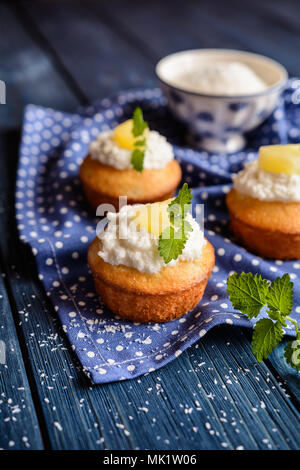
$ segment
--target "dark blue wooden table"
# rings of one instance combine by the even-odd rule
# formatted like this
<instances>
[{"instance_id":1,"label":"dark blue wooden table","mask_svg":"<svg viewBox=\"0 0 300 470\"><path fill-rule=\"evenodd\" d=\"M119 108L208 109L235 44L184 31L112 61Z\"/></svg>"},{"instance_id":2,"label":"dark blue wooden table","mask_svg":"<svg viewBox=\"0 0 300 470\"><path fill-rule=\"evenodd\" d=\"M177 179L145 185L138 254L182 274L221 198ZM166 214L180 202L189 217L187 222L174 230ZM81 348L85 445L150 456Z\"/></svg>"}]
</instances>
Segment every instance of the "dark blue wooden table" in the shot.
<instances>
[{"instance_id":1,"label":"dark blue wooden table","mask_svg":"<svg viewBox=\"0 0 300 470\"><path fill-rule=\"evenodd\" d=\"M81 373L52 306L38 279L33 257L19 241L14 216L14 189L22 113L26 103L33 103L73 112L77 107L121 89L155 85L154 66L159 58L176 50L200 47L222 47L244 49L265 54L283 62L291 75L300 75L299 47L300 43L300 1L280 0L179 1L110 0L94 2L9 2L0 4L0 78L7 83L7 105L0 105L0 221L1 225L0 262L2 273L0 280L0 347L6 345L6 362L0 364L0 448L12 449L299 449L299 376L282 359L283 345L276 349L268 361L258 364L251 352L249 332L229 327L216 328L172 363L155 372L134 380L93 387Z\"/></svg>"}]
</instances>

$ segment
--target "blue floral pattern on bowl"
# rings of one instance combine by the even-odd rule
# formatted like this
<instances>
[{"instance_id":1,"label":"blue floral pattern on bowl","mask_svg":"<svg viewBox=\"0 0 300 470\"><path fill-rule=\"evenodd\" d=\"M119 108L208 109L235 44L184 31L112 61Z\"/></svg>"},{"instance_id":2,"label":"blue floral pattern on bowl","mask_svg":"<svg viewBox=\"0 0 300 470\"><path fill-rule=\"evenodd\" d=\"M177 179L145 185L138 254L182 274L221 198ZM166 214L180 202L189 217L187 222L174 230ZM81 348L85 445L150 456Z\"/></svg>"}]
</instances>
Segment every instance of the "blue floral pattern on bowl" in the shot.
<instances>
[{"instance_id":1,"label":"blue floral pattern on bowl","mask_svg":"<svg viewBox=\"0 0 300 470\"><path fill-rule=\"evenodd\" d=\"M212 152L232 153L240 150L246 145L244 134L255 129L265 120L269 117L274 110L280 95L287 81L287 71L281 64L267 57L249 52L225 49L194 49L171 54L160 60L156 66L156 73L170 109L174 116L185 125L190 143L207 151ZM229 96L221 96L198 93L189 89L189 84L177 79L182 70L196 72L197 68L204 61L213 63L218 61L239 62L244 63L260 76L267 85L264 90L256 94Z\"/></svg>"},{"instance_id":2,"label":"blue floral pattern on bowl","mask_svg":"<svg viewBox=\"0 0 300 470\"><path fill-rule=\"evenodd\" d=\"M257 127L272 113L276 105L280 91L280 89L274 89L273 93L244 98L234 101L229 97L208 97L179 90L174 91L172 87L165 83L161 82L161 87L166 96L169 107L171 111L186 127L189 134L193 136L193 140L195 147L200 147L212 152L224 152L229 153L238 151L245 146L245 139L243 135Z\"/></svg>"}]
</instances>

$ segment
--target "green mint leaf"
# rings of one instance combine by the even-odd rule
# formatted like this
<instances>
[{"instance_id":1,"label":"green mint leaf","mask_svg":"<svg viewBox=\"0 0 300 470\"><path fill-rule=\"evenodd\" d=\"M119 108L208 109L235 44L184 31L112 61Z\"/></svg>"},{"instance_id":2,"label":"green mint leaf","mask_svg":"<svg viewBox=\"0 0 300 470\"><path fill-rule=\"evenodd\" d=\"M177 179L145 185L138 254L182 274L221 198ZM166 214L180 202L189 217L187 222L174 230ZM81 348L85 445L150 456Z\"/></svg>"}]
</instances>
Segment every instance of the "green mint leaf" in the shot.
<instances>
[{"instance_id":1,"label":"green mint leaf","mask_svg":"<svg viewBox=\"0 0 300 470\"><path fill-rule=\"evenodd\" d=\"M174 214L174 216L181 214L184 217L190 211L191 207L191 203L193 196L189 187L187 183L184 183L184 184L180 190L176 198L172 200L168 207L169 212Z\"/></svg>"},{"instance_id":2,"label":"green mint leaf","mask_svg":"<svg viewBox=\"0 0 300 470\"><path fill-rule=\"evenodd\" d=\"M251 273L242 273L240 274L234 273L227 279L227 292L232 303L235 309L239 310L250 318L257 317L261 309L266 303L268 291L268 281L262 279L260 275L254 275Z\"/></svg>"},{"instance_id":3,"label":"green mint leaf","mask_svg":"<svg viewBox=\"0 0 300 470\"><path fill-rule=\"evenodd\" d=\"M252 340L252 350L258 361L261 362L265 358L266 360L267 357L279 343L283 337L282 326L280 322L274 322L270 319L266 318L262 318L255 324Z\"/></svg>"},{"instance_id":4,"label":"green mint leaf","mask_svg":"<svg viewBox=\"0 0 300 470\"><path fill-rule=\"evenodd\" d=\"M190 211L192 207L192 206L190 203L181 205L180 204L176 204L172 202L171 202L168 207L168 211L170 215L170 220L174 219L176 217L185 218L186 216Z\"/></svg>"},{"instance_id":5,"label":"green mint leaf","mask_svg":"<svg viewBox=\"0 0 300 470\"><path fill-rule=\"evenodd\" d=\"M138 107L134 110L133 117L133 122L132 133L134 137L141 137L140 139L135 141L134 149L131 155L131 163L134 169L139 172L142 172L146 147L146 138L143 138L143 134L145 130L148 126L147 122L144 121L142 111L140 107Z\"/></svg>"},{"instance_id":6,"label":"green mint leaf","mask_svg":"<svg viewBox=\"0 0 300 470\"><path fill-rule=\"evenodd\" d=\"M286 344L285 349L284 355L287 363L300 372L300 339L295 339L289 342Z\"/></svg>"},{"instance_id":7,"label":"green mint leaf","mask_svg":"<svg viewBox=\"0 0 300 470\"><path fill-rule=\"evenodd\" d=\"M136 141L135 142L135 147L144 147L146 144L146 140L144 137L144 139Z\"/></svg>"},{"instance_id":8,"label":"green mint leaf","mask_svg":"<svg viewBox=\"0 0 300 470\"><path fill-rule=\"evenodd\" d=\"M139 149L134 149L131 156L131 163L134 169L139 172L142 172L143 168L143 164L144 160L145 152Z\"/></svg>"},{"instance_id":9,"label":"green mint leaf","mask_svg":"<svg viewBox=\"0 0 300 470\"><path fill-rule=\"evenodd\" d=\"M174 238L175 234L170 228L166 228L162 233L159 238L159 242L158 247L159 253L163 258L165 263L169 263L172 259L176 260L183 250L187 241L186 238Z\"/></svg>"},{"instance_id":10,"label":"green mint leaf","mask_svg":"<svg viewBox=\"0 0 300 470\"><path fill-rule=\"evenodd\" d=\"M266 312L268 317L260 320L255 324L252 340L252 350L259 362L266 358L278 344L283 336L282 328L286 326L287 321L292 322L296 328L297 338L286 345L284 355L288 364L300 371L300 331L296 323L289 315L291 313L293 304L293 285L288 274L278 278L269 286L267 281L262 279L261 276L243 273L240 275L234 274L227 279L227 291L234 307L245 313L251 318L256 317L263 306L267 304L268 308Z\"/></svg>"},{"instance_id":11,"label":"green mint leaf","mask_svg":"<svg viewBox=\"0 0 300 470\"><path fill-rule=\"evenodd\" d=\"M186 236L193 231L192 225L186 220L184 220L183 223L182 227L183 231L183 233L184 237L188 237Z\"/></svg>"},{"instance_id":12,"label":"green mint leaf","mask_svg":"<svg viewBox=\"0 0 300 470\"><path fill-rule=\"evenodd\" d=\"M179 217L174 218L173 224L172 224L176 230L174 236L176 238L187 238L188 234L193 231L193 229L191 225L187 220L183 219L179 216Z\"/></svg>"},{"instance_id":13,"label":"green mint leaf","mask_svg":"<svg viewBox=\"0 0 300 470\"><path fill-rule=\"evenodd\" d=\"M148 123L144 121L143 117L143 113L140 107L138 107L134 110L133 117L133 126L132 130L134 137L142 136L145 130L148 126Z\"/></svg>"},{"instance_id":14,"label":"green mint leaf","mask_svg":"<svg viewBox=\"0 0 300 470\"><path fill-rule=\"evenodd\" d=\"M286 322L285 317L283 317L279 311L267 310L266 312L269 318L273 320L274 321L279 321L283 327L286 327Z\"/></svg>"},{"instance_id":15,"label":"green mint leaf","mask_svg":"<svg viewBox=\"0 0 300 470\"><path fill-rule=\"evenodd\" d=\"M269 292L267 298L267 303L270 310L274 312L280 312L281 315L286 316L290 314L292 310L293 302L293 283L291 282L289 274L284 274L281 278L279 277L273 282L269 288Z\"/></svg>"},{"instance_id":16,"label":"green mint leaf","mask_svg":"<svg viewBox=\"0 0 300 470\"><path fill-rule=\"evenodd\" d=\"M191 224L185 218L189 210L190 210L192 197L191 191L188 187L187 183L185 183L179 192L177 197L168 205L168 209L170 222L170 226L163 231L159 238L158 250L160 255L164 258L165 263L169 263L172 259L176 260L183 250L187 241L189 234L193 229Z\"/></svg>"}]
</instances>

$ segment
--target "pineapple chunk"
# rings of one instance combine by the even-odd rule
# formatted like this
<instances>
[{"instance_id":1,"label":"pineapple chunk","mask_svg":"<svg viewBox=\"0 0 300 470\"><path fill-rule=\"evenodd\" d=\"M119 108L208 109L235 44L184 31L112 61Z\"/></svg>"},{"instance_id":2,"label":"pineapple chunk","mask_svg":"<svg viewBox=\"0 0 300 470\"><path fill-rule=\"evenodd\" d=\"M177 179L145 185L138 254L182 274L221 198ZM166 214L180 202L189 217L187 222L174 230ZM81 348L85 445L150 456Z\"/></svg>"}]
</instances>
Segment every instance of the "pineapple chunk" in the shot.
<instances>
[{"instance_id":1,"label":"pineapple chunk","mask_svg":"<svg viewBox=\"0 0 300 470\"><path fill-rule=\"evenodd\" d=\"M145 228L148 232L157 237L161 234L164 229L169 226L170 222L169 219L169 215L167 209L172 199L168 199L168 200L151 204L144 205L138 208L136 215L134 219L138 229Z\"/></svg>"},{"instance_id":2,"label":"pineapple chunk","mask_svg":"<svg viewBox=\"0 0 300 470\"><path fill-rule=\"evenodd\" d=\"M113 137L116 143L121 147L128 150L134 150L136 140L140 139L141 137L140 135L137 139L133 134L132 132L133 126L133 120L129 119L116 127L113 132ZM147 127L144 132L143 137L147 136L148 131L149 132Z\"/></svg>"},{"instance_id":3,"label":"pineapple chunk","mask_svg":"<svg viewBox=\"0 0 300 470\"><path fill-rule=\"evenodd\" d=\"M258 159L259 167L263 170L276 173L284 173L289 175L294 174L300 174L300 144L289 144L287 145L274 145L264 146L260 147L259 152L259 157Z\"/></svg>"}]
</instances>

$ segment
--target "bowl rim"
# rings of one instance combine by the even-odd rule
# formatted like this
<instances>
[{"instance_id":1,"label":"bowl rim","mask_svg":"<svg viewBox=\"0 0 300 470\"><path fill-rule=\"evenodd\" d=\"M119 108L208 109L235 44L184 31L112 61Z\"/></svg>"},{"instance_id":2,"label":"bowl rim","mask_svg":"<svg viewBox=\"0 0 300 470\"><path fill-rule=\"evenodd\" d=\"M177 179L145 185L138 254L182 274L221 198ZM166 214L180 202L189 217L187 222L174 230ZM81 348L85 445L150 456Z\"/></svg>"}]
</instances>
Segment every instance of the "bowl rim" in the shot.
<instances>
[{"instance_id":1,"label":"bowl rim","mask_svg":"<svg viewBox=\"0 0 300 470\"><path fill-rule=\"evenodd\" d=\"M235 49L211 48L197 48L195 49L189 49L176 52L165 56L158 61L155 67L155 73L159 81L165 85L175 90L191 95L205 98L224 99L234 100L259 98L272 93L284 87L288 80L289 76L286 68L279 62L269 57L256 53ZM216 53L221 52L239 54L255 57L270 63L279 69L282 74L282 78L274 84L266 87L266 89L257 93L238 95L225 95L209 94L192 91L172 84L162 78L158 70L163 62L172 57L182 55L188 53L201 52L211 52Z\"/></svg>"}]
</instances>

